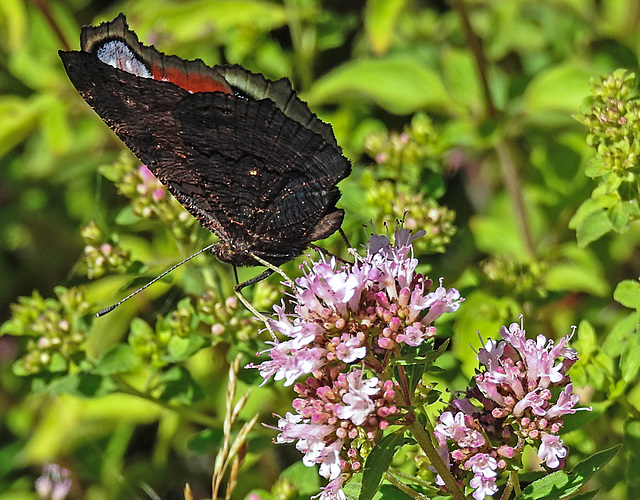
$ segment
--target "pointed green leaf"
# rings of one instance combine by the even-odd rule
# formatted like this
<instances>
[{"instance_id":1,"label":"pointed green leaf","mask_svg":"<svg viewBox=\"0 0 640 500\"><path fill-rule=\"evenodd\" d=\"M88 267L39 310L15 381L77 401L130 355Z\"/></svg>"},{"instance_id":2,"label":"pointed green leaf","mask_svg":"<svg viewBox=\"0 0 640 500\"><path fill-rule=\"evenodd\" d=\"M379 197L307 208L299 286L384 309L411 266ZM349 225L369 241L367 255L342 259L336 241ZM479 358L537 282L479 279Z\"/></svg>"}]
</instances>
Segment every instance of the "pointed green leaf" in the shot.
<instances>
[{"instance_id":1,"label":"pointed green leaf","mask_svg":"<svg viewBox=\"0 0 640 500\"><path fill-rule=\"evenodd\" d=\"M610 221L605 211L594 201L589 199L581 205L569 223L569 227L575 230L578 246L585 247L609 232L613 229Z\"/></svg>"},{"instance_id":2,"label":"pointed green leaf","mask_svg":"<svg viewBox=\"0 0 640 500\"><path fill-rule=\"evenodd\" d=\"M578 490L584 484L601 468L613 458L622 445L618 445L607 450L592 455L575 466L570 474L563 471L558 471L550 474L532 483L523 490L521 494L516 497L517 500L534 500L541 499L550 500L563 498Z\"/></svg>"},{"instance_id":3,"label":"pointed green leaf","mask_svg":"<svg viewBox=\"0 0 640 500\"><path fill-rule=\"evenodd\" d=\"M404 443L404 432L401 430L383 437L379 444L375 446L367 458L364 468L363 477L363 483L358 500L371 500L378 489L384 475L389 467L397 449Z\"/></svg>"}]
</instances>

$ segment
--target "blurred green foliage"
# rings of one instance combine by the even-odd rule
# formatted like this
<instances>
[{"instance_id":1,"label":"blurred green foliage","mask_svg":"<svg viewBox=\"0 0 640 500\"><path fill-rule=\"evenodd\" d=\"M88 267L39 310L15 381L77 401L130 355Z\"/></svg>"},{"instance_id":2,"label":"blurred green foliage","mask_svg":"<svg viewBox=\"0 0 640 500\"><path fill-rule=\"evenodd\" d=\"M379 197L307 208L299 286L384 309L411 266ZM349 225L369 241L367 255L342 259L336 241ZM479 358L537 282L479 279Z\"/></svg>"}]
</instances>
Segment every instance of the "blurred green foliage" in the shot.
<instances>
[{"instance_id":1,"label":"blurred green foliage","mask_svg":"<svg viewBox=\"0 0 640 500\"><path fill-rule=\"evenodd\" d=\"M71 470L72 498L180 498L188 481L198 499L210 495L212 461L221 441L227 364L240 352L250 362L267 339L232 297L233 272L209 256L200 256L102 319L92 314L213 240L175 201L149 186L138 164L75 91L66 76L56 50L77 47L81 25L109 20L122 11L142 41L185 58L202 58L207 64L236 63L273 79L288 76L315 113L333 125L339 143L354 165L352 176L341 184L346 233L356 248L366 237L361 227L371 219L377 229L406 213L409 227L428 231L416 248L424 271L459 288L467 299L452 323L440 324L439 335L451 339L451 347L438 362L447 370L432 375L440 389L461 389L474 369L478 335L496 337L500 328L524 313L526 330L557 338L579 324L572 343L582 359L571 371L584 403L595 410L567 420L571 467L588 455L622 442L626 446L591 483L602 499L640 497L640 387L638 383L640 302L638 124L636 79L640 49L640 11L635 0L558 0L550 3L513 0L430 2L390 0L351 2L309 0L121 1L102 9L99 2L3 0L0 6L0 254L2 328L0 342L0 499L36 498L33 484L44 462L57 462ZM273 448L271 429L257 428L252 432L235 499L257 490L263 498L304 498L318 491L317 476L300 465L296 450ZM240 373L240 390L254 390L239 418L247 421L258 411L267 423L272 412L284 414L291 396L274 384L256 388L253 372ZM267 310L280 298L277 276L248 290L258 310ZM336 234L322 245L345 257L344 245ZM255 276L255 268L240 271L240 280ZM282 267L295 277L296 263Z\"/></svg>"}]
</instances>

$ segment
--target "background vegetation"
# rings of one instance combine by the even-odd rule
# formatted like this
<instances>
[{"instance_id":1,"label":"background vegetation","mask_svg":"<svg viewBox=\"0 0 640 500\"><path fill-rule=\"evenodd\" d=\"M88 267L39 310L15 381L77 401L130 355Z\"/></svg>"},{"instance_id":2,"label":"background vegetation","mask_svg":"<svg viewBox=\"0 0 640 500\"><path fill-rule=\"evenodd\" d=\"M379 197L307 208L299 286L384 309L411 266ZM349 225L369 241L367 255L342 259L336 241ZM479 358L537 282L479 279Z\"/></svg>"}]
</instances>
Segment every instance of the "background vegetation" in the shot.
<instances>
[{"instance_id":1,"label":"background vegetation","mask_svg":"<svg viewBox=\"0 0 640 500\"><path fill-rule=\"evenodd\" d=\"M287 76L319 117L332 124L345 155L353 161L353 174L341 184L346 231L354 247L365 241L362 225L372 220L377 229L406 213L409 227L429 231L416 248L424 271L460 289L466 300L453 321L439 326L439 338L451 338L450 349L438 361L445 370L432 376L439 389L461 390L473 373L478 336L497 338L499 327L524 315L527 332L557 338L579 325L572 343L582 359L571 372L583 404L595 408L566 423L570 466L591 453L624 442L624 448L592 482L600 498L623 499L640 497L640 410L638 318L640 307L640 227L638 223L638 114L633 77L616 69L637 72L640 49L640 8L635 0L491 0L413 1L409 0L331 1L183 1L143 0L116 2L3 0L0 4L0 313L4 323L0 344L0 498L37 498L33 485L44 463L55 462L72 471L71 498L181 498L184 484L190 482L196 498L210 497L213 460L222 443L228 363L238 355L251 362L265 339L247 313L233 301L231 269L202 255L108 316L95 320L93 313L212 240L168 198L154 199L152 182L140 176L137 163L76 92L65 75L57 50L77 47L81 25L110 20L122 11L142 41L185 58L202 58L207 64L236 63L274 79ZM307 497L318 490L317 474L302 467L295 449L271 446L274 431L256 425L250 437L234 498L256 491L279 498ZM242 424L259 412L259 421L273 423L271 412L285 413L291 396L276 384L254 389L239 417ZM247 291L261 311L280 298L277 277ZM239 394L256 383L254 373L240 371ZM323 245L346 257L344 245L334 236ZM298 262L283 266L294 277ZM247 269L240 278L253 277L256 269Z\"/></svg>"}]
</instances>

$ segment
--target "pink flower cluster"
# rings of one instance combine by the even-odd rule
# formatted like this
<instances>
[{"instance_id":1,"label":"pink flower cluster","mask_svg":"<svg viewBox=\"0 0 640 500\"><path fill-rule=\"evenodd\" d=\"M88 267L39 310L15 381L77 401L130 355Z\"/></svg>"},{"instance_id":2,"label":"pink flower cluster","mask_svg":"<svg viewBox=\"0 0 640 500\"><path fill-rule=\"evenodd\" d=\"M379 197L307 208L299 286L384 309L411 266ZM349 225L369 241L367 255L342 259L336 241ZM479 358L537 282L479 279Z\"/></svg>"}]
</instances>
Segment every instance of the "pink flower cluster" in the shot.
<instances>
[{"instance_id":1,"label":"pink flower cluster","mask_svg":"<svg viewBox=\"0 0 640 500\"><path fill-rule=\"evenodd\" d=\"M142 182L137 184L136 189L141 196L147 196L150 194L153 200L157 203L167 195L166 190L149 169L146 165L141 165L138 170L139 175Z\"/></svg>"},{"instance_id":2,"label":"pink flower cluster","mask_svg":"<svg viewBox=\"0 0 640 500\"><path fill-rule=\"evenodd\" d=\"M288 340L271 342L272 347L267 350L270 359L256 366L265 381L272 377L290 386L304 375L306 380L293 385L298 396L292 404L296 414L288 413L279 419L277 443L296 442L296 447L305 454L303 461L308 467L319 463L321 475L331 481L321 494L323 500L345 497L341 487L345 479L362 467L363 451L368 452L390 423L401 421L405 414L401 407L405 402L398 384L391 379L390 363L399 357L403 346L418 346L435 335L434 321L443 314L457 310L462 300L457 290L440 287L430 294L431 280L416 272L418 261L412 257L412 241L423 234L412 235L409 230L398 228L392 245L387 236L372 234L365 257L356 256L355 264L338 267L335 259L312 261L303 266L304 275L296 280L292 293L293 315L286 314L284 305L274 307L278 319L270 320L271 328L285 336Z\"/></svg>"},{"instance_id":3,"label":"pink flower cluster","mask_svg":"<svg viewBox=\"0 0 640 500\"><path fill-rule=\"evenodd\" d=\"M478 353L478 359L485 369L475 376L475 386L466 391L465 397L452 400L451 406L439 418L435 431L440 447L440 453L457 478L472 476L468 484L474 489L473 498L480 500L497 492L496 477L506 469L513 458L518 459L525 444L539 445L538 456L550 469L558 468L564 461L568 452L558 434L563 424L562 416L577 412L578 395L572 394L572 385L566 372L578 359L575 351L566 346L572 335L561 338L557 344L540 334L536 340L526 339L524 328L514 322L508 328L502 327L501 334L505 340L498 342L489 339Z\"/></svg>"}]
</instances>

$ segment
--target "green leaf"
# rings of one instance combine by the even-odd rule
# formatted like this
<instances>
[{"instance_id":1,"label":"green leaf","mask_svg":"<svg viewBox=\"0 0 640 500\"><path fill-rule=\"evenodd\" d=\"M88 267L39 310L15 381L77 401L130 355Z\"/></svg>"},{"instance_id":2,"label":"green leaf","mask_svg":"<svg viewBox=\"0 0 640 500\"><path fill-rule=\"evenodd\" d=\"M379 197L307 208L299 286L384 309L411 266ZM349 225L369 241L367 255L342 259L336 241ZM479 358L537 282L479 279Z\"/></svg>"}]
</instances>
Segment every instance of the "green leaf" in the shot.
<instances>
[{"instance_id":1,"label":"green leaf","mask_svg":"<svg viewBox=\"0 0 640 500\"><path fill-rule=\"evenodd\" d=\"M354 95L359 95L396 114L408 114L426 108L442 110L452 105L439 75L434 71L411 58L397 56L379 60L364 59L348 62L316 81L304 98L311 107L343 99L351 99Z\"/></svg>"},{"instance_id":2,"label":"green leaf","mask_svg":"<svg viewBox=\"0 0 640 500\"><path fill-rule=\"evenodd\" d=\"M192 334L186 338L180 337L176 335L172 336L167 346L167 354L162 356L162 360L173 363L183 361L191 357L195 353L200 350L203 346L207 345L208 341L205 337L198 335Z\"/></svg>"},{"instance_id":3,"label":"green leaf","mask_svg":"<svg viewBox=\"0 0 640 500\"><path fill-rule=\"evenodd\" d=\"M583 248L609 232L613 229L611 222L602 207L593 200L589 199L582 203L569 223L569 227L575 230L578 246Z\"/></svg>"},{"instance_id":4,"label":"green leaf","mask_svg":"<svg viewBox=\"0 0 640 500\"><path fill-rule=\"evenodd\" d=\"M19 336L24 335L25 331L23 322L15 318L12 318L0 325L0 336L6 335Z\"/></svg>"},{"instance_id":5,"label":"green leaf","mask_svg":"<svg viewBox=\"0 0 640 500\"><path fill-rule=\"evenodd\" d=\"M264 31L274 30L285 24L287 19L286 9L282 6L271 2L260 0L216 0L213 8L211 2L170 2L158 5L158 9L150 16L146 13L140 17L151 18L156 17L164 22L174 37L183 43L198 47L194 42L194 36L201 35L203 27L203 19L207 19L214 15L216 30L221 31L231 30L240 28Z\"/></svg>"},{"instance_id":6,"label":"green leaf","mask_svg":"<svg viewBox=\"0 0 640 500\"><path fill-rule=\"evenodd\" d=\"M459 50L448 46L442 53L442 69L447 89L452 98L458 103L465 106L465 108L478 112L482 110L483 102L482 90L477 77L477 71L473 57L468 50Z\"/></svg>"},{"instance_id":7,"label":"green leaf","mask_svg":"<svg viewBox=\"0 0 640 500\"><path fill-rule=\"evenodd\" d=\"M581 358L585 357L597 352L600 348L600 345L596 335L596 332L592 324L587 320L583 319L578 326L577 335L577 339L580 343L579 350Z\"/></svg>"},{"instance_id":8,"label":"green leaf","mask_svg":"<svg viewBox=\"0 0 640 500\"><path fill-rule=\"evenodd\" d=\"M581 266L576 263L560 263L552 266L546 271L545 280L546 287L550 290L557 291L567 291L576 292L581 291L589 293L596 296L604 296L607 292L607 283L599 276L595 276L590 272L589 268Z\"/></svg>"},{"instance_id":9,"label":"green leaf","mask_svg":"<svg viewBox=\"0 0 640 500\"><path fill-rule=\"evenodd\" d=\"M320 487L320 479L317 472L317 469L305 466L301 461L298 461L286 469L280 474L280 478L288 481L297 487L297 492L300 497L309 497L317 493Z\"/></svg>"},{"instance_id":10,"label":"green leaf","mask_svg":"<svg viewBox=\"0 0 640 500\"><path fill-rule=\"evenodd\" d=\"M39 98L22 99L15 96L7 96L0 99L0 158L33 133L38 124L38 119L40 115L47 112L43 108L46 101L45 97Z\"/></svg>"},{"instance_id":11,"label":"green leaf","mask_svg":"<svg viewBox=\"0 0 640 500\"><path fill-rule=\"evenodd\" d=\"M621 380L633 386L637 385L637 376L640 369L640 338L638 335L638 325L640 318L640 313L634 312L617 322L614 328L621 330L620 341L622 349L619 365ZM606 341L612 341L611 334Z\"/></svg>"},{"instance_id":12,"label":"green leaf","mask_svg":"<svg viewBox=\"0 0 640 500\"><path fill-rule=\"evenodd\" d=\"M376 500L410 500L413 498L395 486L390 484L383 484L380 486L379 493L373 498Z\"/></svg>"},{"instance_id":13,"label":"green leaf","mask_svg":"<svg viewBox=\"0 0 640 500\"><path fill-rule=\"evenodd\" d=\"M614 291L613 298L618 302L626 307L640 311L640 281L636 280L624 280L618 284Z\"/></svg>"},{"instance_id":14,"label":"green leaf","mask_svg":"<svg viewBox=\"0 0 640 500\"><path fill-rule=\"evenodd\" d=\"M571 500L589 500L592 498L597 494L599 490L594 490L571 496Z\"/></svg>"},{"instance_id":15,"label":"green leaf","mask_svg":"<svg viewBox=\"0 0 640 500\"><path fill-rule=\"evenodd\" d=\"M199 385L195 382L188 371L183 366L174 366L165 373L162 377L161 382L164 388L159 399L163 401L176 401L185 404L190 404L194 401L202 398L203 394L202 390Z\"/></svg>"},{"instance_id":16,"label":"green leaf","mask_svg":"<svg viewBox=\"0 0 640 500\"><path fill-rule=\"evenodd\" d=\"M384 475L388 470L396 451L404 443L404 431L400 430L393 433L386 435L373 449L367 458L364 466L363 477L363 485L359 496L359 500L371 500L378 489Z\"/></svg>"},{"instance_id":17,"label":"green leaf","mask_svg":"<svg viewBox=\"0 0 640 500\"><path fill-rule=\"evenodd\" d=\"M605 277L601 262L596 254L589 249L580 249L570 244L565 244L558 248L561 259L548 268L544 276L544 281L547 288L554 291L568 291L572 292L583 291L596 296L604 297L610 293L609 284Z\"/></svg>"},{"instance_id":18,"label":"green leaf","mask_svg":"<svg viewBox=\"0 0 640 500\"><path fill-rule=\"evenodd\" d=\"M597 352L600 354L604 354L612 358L620 357L627 349L627 345L632 338L636 336L636 332L638 321L638 313L632 312L621 317L612 325L604 343Z\"/></svg>"},{"instance_id":19,"label":"green leaf","mask_svg":"<svg viewBox=\"0 0 640 500\"><path fill-rule=\"evenodd\" d=\"M94 373L104 376L131 371L140 366L141 360L133 348L128 344L116 344L106 351L102 357L98 361Z\"/></svg>"},{"instance_id":20,"label":"green leaf","mask_svg":"<svg viewBox=\"0 0 640 500\"><path fill-rule=\"evenodd\" d=\"M95 374L85 373L76 373L55 379L42 389L42 390L54 395L63 394L70 394L78 397L87 398L95 398L104 396L115 391L116 387L114 383L109 379Z\"/></svg>"},{"instance_id":21,"label":"green leaf","mask_svg":"<svg viewBox=\"0 0 640 500\"><path fill-rule=\"evenodd\" d=\"M222 429L212 429L208 428L188 438L187 443L188 449L203 455L216 452L222 445L224 437Z\"/></svg>"},{"instance_id":22,"label":"green leaf","mask_svg":"<svg viewBox=\"0 0 640 500\"><path fill-rule=\"evenodd\" d=\"M528 500L541 499L543 498L549 500L557 498L560 498L561 494L560 494L569 483L569 477L567 473L563 471L557 471L542 478L532 483L523 490L516 498L518 500Z\"/></svg>"},{"instance_id":23,"label":"green leaf","mask_svg":"<svg viewBox=\"0 0 640 500\"><path fill-rule=\"evenodd\" d=\"M122 226L126 226L138 223L143 219L137 215L133 212L133 208L131 205L127 205L121 209L116 218L116 223Z\"/></svg>"},{"instance_id":24,"label":"green leaf","mask_svg":"<svg viewBox=\"0 0 640 500\"><path fill-rule=\"evenodd\" d=\"M62 354L58 352L54 352L51 354L51 358L47 370L53 373L59 372L58 373L66 372L68 369L68 362L66 358Z\"/></svg>"},{"instance_id":25,"label":"green leaf","mask_svg":"<svg viewBox=\"0 0 640 500\"><path fill-rule=\"evenodd\" d=\"M0 3L0 19L2 22L3 33L2 34L2 44L7 46L2 48L9 53L20 49L25 43L25 38L29 37L28 28L28 23L27 4L19 0L5 0Z\"/></svg>"},{"instance_id":26,"label":"green leaf","mask_svg":"<svg viewBox=\"0 0 640 500\"><path fill-rule=\"evenodd\" d=\"M524 97L525 108L527 112L534 114L558 111L564 112L568 115L577 111L585 98L589 95L589 83L592 76L591 72L574 63L569 62L557 65L543 71L533 78L525 90Z\"/></svg>"},{"instance_id":27,"label":"green leaf","mask_svg":"<svg viewBox=\"0 0 640 500\"><path fill-rule=\"evenodd\" d=\"M636 486L640 484L640 422L636 421L627 421L624 430L624 443L626 452L629 454L629 460L627 460L627 465L625 475L628 483Z\"/></svg>"},{"instance_id":28,"label":"green leaf","mask_svg":"<svg viewBox=\"0 0 640 500\"><path fill-rule=\"evenodd\" d=\"M590 478L610 461L618 452L623 445L617 445L615 446L594 454L579 463L572 469L571 474L575 480L579 480L579 484L574 485L576 486L570 492L576 491L582 484L586 483Z\"/></svg>"},{"instance_id":29,"label":"green leaf","mask_svg":"<svg viewBox=\"0 0 640 500\"><path fill-rule=\"evenodd\" d=\"M563 471L558 471L548 475L534 482L525 488L520 495L515 498L518 500L535 500L540 499L551 500L563 498L578 490L584 484L601 468L613 458L622 445L619 445L593 455L576 465L569 475Z\"/></svg>"},{"instance_id":30,"label":"green leaf","mask_svg":"<svg viewBox=\"0 0 640 500\"><path fill-rule=\"evenodd\" d=\"M359 498L362 487L362 474L355 474L347 484L342 487L342 491L344 492L348 500L356 500Z\"/></svg>"}]
</instances>

